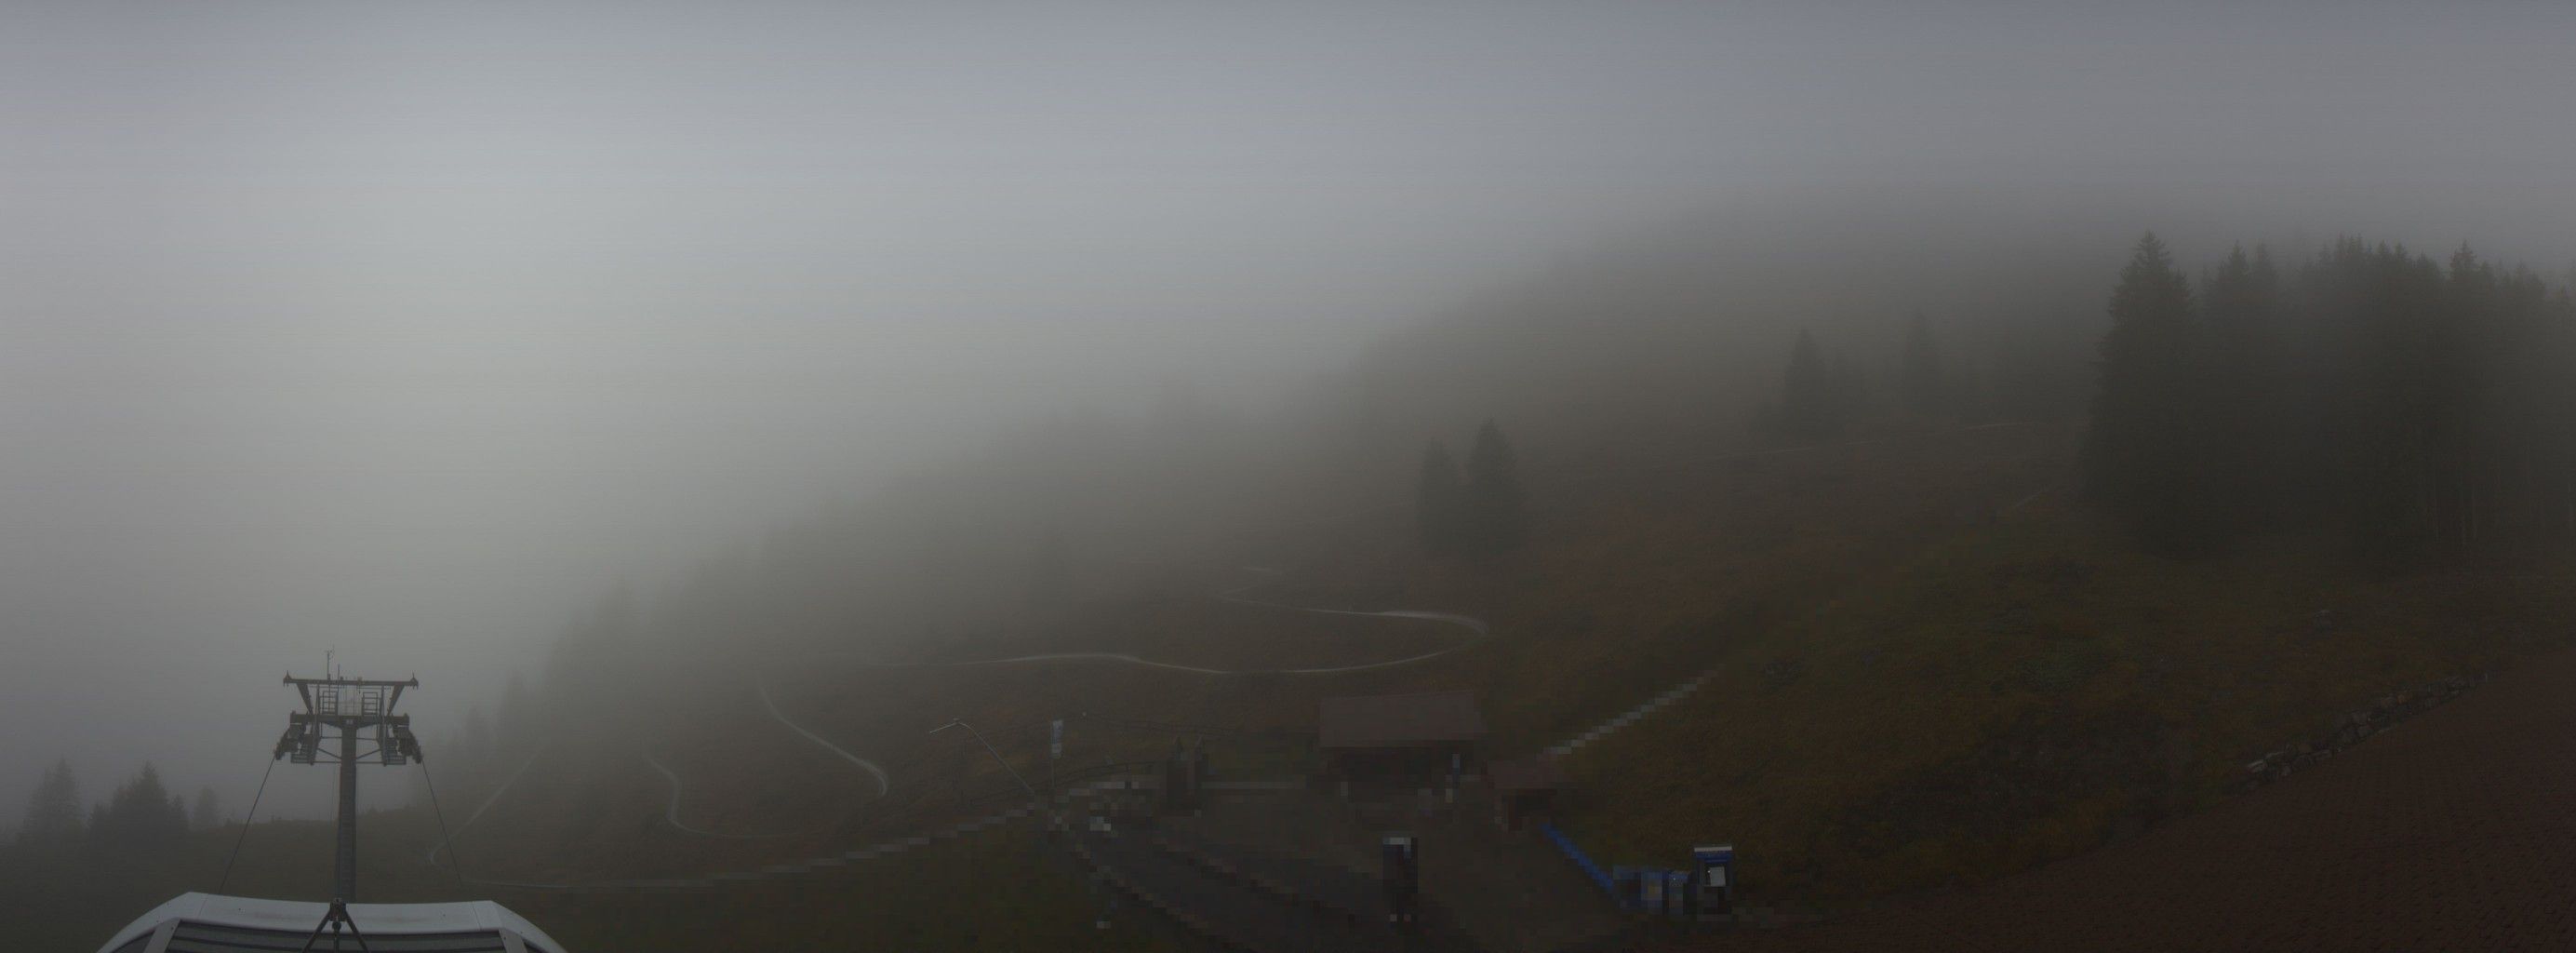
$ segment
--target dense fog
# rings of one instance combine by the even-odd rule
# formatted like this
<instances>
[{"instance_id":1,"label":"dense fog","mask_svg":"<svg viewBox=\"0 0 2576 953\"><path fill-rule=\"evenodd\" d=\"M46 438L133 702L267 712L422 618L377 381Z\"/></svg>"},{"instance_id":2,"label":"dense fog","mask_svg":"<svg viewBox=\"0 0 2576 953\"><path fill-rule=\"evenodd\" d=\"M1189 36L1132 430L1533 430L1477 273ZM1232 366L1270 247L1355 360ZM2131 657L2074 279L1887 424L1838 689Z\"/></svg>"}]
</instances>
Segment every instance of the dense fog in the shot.
<instances>
[{"instance_id":1,"label":"dense fog","mask_svg":"<svg viewBox=\"0 0 2576 953\"><path fill-rule=\"evenodd\" d=\"M609 605L710 606L686 588L734 558L821 590L760 630L810 639L869 617L906 639L959 629L1026 586L985 572L1064 535L1092 584L1180 556L1247 511L1210 484L1329 495L1403 484L1423 441L1498 416L1560 462L1631 428L1753 432L1801 328L1887 363L1912 312L1944 321L1963 366L1998 364L2021 341L2072 373L2089 366L2111 287L2140 233L2154 229L2195 277L2241 242L2298 264L2346 234L2447 258L2462 242L2561 287L2571 278L2568 12L2526 3L2475 16L2400 6L1883 9L1879 4L1339 7L808 5L358 9L249 5L15 4L0 15L0 792L14 798L65 757L94 801L148 760L175 790L245 802L292 696L278 676L319 674L326 649L352 674L424 681L406 703L438 740L501 703L506 682L572 692L546 665ZM268 803L290 816L323 811L329 772L282 770ZM665 634L705 652L762 650L733 619ZM810 583L796 553L875 559L862 583Z\"/></svg>"}]
</instances>

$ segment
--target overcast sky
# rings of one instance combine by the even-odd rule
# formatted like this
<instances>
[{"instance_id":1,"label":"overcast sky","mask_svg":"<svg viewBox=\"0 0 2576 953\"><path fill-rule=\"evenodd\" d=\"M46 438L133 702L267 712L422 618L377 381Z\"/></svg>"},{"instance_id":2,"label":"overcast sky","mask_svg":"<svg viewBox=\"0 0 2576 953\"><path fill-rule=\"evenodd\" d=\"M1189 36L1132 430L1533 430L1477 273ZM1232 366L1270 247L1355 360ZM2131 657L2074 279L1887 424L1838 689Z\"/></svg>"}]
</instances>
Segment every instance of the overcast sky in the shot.
<instances>
[{"instance_id":1,"label":"overcast sky","mask_svg":"<svg viewBox=\"0 0 2576 953\"><path fill-rule=\"evenodd\" d=\"M0 8L0 791L11 814L41 762L72 755L95 793L146 758L241 805L292 696L273 681L336 647L353 671L427 681L409 707L446 725L617 577L644 577L1049 407L1122 405L1167 379L1277 386L1330 367L1391 324L1640 223L1684 209L1885 188L2148 196L2322 236L2347 228L2443 247L2470 236L2564 265L2576 147L2576 19L2564 4L1328 4L308 5L15 2ZM281 772L281 787L319 791L328 771Z\"/></svg>"}]
</instances>

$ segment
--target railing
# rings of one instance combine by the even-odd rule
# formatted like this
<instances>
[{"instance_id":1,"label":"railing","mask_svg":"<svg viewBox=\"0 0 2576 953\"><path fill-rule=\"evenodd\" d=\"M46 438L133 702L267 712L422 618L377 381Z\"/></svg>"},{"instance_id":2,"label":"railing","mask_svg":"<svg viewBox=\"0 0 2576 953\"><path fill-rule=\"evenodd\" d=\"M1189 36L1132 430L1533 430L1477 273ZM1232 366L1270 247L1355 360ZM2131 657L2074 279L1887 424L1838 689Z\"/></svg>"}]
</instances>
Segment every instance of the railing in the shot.
<instances>
[{"instance_id":1,"label":"railing","mask_svg":"<svg viewBox=\"0 0 2576 953\"><path fill-rule=\"evenodd\" d=\"M1629 903L1621 894L1611 876L1589 857L1566 835L1551 824L1541 823L1537 829L1615 902L1619 903L1624 910Z\"/></svg>"}]
</instances>

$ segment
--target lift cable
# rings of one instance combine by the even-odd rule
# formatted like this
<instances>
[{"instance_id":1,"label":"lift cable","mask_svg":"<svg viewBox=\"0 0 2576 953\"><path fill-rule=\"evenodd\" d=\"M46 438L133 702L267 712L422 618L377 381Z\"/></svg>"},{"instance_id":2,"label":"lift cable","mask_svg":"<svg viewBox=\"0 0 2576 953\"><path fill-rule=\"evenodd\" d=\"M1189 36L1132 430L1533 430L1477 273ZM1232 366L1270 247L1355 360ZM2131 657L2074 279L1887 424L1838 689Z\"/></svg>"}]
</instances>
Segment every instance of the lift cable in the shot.
<instances>
[{"instance_id":1,"label":"lift cable","mask_svg":"<svg viewBox=\"0 0 2576 953\"><path fill-rule=\"evenodd\" d=\"M251 826L256 820L256 809L264 793L265 786L277 760L273 758L268 761L242 824L242 829L229 855L214 892L219 894L223 891Z\"/></svg>"},{"instance_id":2,"label":"lift cable","mask_svg":"<svg viewBox=\"0 0 2576 953\"><path fill-rule=\"evenodd\" d=\"M425 789L428 793L431 806L441 832L441 843L447 846L451 858L450 867L461 887L467 886L467 879L462 870L461 854L453 845L453 836L447 829L431 777L424 760L420 764Z\"/></svg>"}]
</instances>

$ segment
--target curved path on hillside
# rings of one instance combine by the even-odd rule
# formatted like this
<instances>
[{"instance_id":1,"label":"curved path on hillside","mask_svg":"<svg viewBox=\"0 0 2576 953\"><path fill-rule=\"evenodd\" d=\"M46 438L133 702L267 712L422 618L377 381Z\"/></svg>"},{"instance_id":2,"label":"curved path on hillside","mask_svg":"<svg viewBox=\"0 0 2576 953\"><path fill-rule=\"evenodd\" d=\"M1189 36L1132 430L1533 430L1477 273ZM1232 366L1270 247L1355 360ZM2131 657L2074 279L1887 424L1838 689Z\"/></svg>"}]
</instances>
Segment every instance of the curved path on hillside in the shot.
<instances>
[{"instance_id":1,"label":"curved path on hillside","mask_svg":"<svg viewBox=\"0 0 2576 953\"><path fill-rule=\"evenodd\" d=\"M765 675L755 673L754 680L762 702L773 719L803 737L824 748L836 756L857 766L871 775L877 786L877 796L884 797L890 790L890 778L882 767L871 761L846 750L788 718L773 699L768 688Z\"/></svg>"},{"instance_id":2,"label":"curved path on hillside","mask_svg":"<svg viewBox=\"0 0 2576 953\"><path fill-rule=\"evenodd\" d=\"M1483 620L1461 614L1420 610L1361 611L1312 608L1241 598L1283 574L1272 568L1247 565L1244 570L1267 578L1219 592L1212 598L1235 604L1317 614L1436 622L1468 630L1469 638L1448 648L1396 659L1337 666L1284 669L1229 670L1158 661L1124 653L1086 652L1032 654L1005 658L951 662L899 663L861 662L866 668L915 669L1031 664L1110 663L1213 676L1279 675L1319 676L1380 670L1422 663L1467 649L1491 637L1490 626ZM769 715L783 726L871 775L880 798L890 790L890 777L882 767L835 744L786 716L770 693L764 673L755 672L755 686ZM646 755L646 759L671 782L672 791L665 818L676 829L705 836L732 838L792 836L785 834L745 835L707 831L682 824L678 817L681 780L675 772ZM499 785L466 821L431 848L427 860L435 866L436 855L500 799L536 759L532 756ZM1695 464L1797 453L1881 441L1857 441L1850 444L1813 445L1722 455ZM767 869L763 875L801 866L836 865L876 854L856 851ZM466 877L460 873L460 878L484 885L548 889L586 889L589 885L497 881ZM1941 434L2030 426L2030 422L2013 421L1961 428ZM1585 474L1554 482L1576 483L1602 475ZM1648 703L1649 710L1670 700L1660 696ZM1698 684L1696 680L1670 694L1683 694ZM815 657L847 658L843 652ZM680 882L659 882L664 886L678 886Z\"/></svg>"},{"instance_id":3,"label":"curved path on hillside","mask_svg":"<svg viewBox=\"0 0 2576 953\"><path fill-rule=\"evenodd\" d=\"M665 821L675 829L694 835L735 839L763 839L810 835L823 829L767 833L732 833L704 829L692 826L681 820L680 813L683 790L683 784L679 775L648 752L638 751L643 760L664 776L669 784L670 791L665 814Z\"/></svg>"},{"instance_id":4,"label":"curved path on hillside","mask_svg":"<svg viewBox=\"0 0 2576 953\"><path fill-rule=\"evenodd\" d=\"M1264 577L1218 593L1212 598L1226 603L1324 615L1428 621L1467 629L1470 638L1447 648L1396 659L1348 665L1283 669L1219 669L1150 659L1126 653L1088 652L1044 653L993 659L940 662L897 663L861 661L861 666L888 669L925 669L1037 664L1108 663L1211 676L1322 676L1396 668L1433 660L1470 648L1491 636L1490 625L1483 620L1462 614L1422 610L1362 611L1312 608L1244 598L1243 595L1283 576L1277 568L1245 565L1242 571ZM787 728L870 775L881 798L890 790L890 776L880 765L843 748L786 716L769 692L765 673L755 673L755 685L768 715ZM1808 445L1720 455L1694 464L1775 456L1886 441L1864 440L1833 444ZM2011 421L1957 428L1933 436L2035 425L2026 421ZM697 832L677 822L676 805L680 783L675 773L657 762L654 766L671 779L674 793L669 817L674 827ZM848 658L848 653L829 653L811 658ZM1647 704L1654 706L1670 700L1661 696ZM1580 476L1559 482L1580 482L1591 477ZM1681 694L1696 686L1696 681L1676 691Z\"/></svg>"},{"instance_id":5,"label":"curved path on hillside","mask_svg":"<svg viewBox=\"0 0 2576 953\"><path fill-rule=\"evenodd\" d=\"M1463 614L1417 610L1362 611L1308 608L1239 598L1231 593L1246 591L1244 586L1217 598L1228 603L1326 615L1432 622L1462 628L1470 634L1467 639L1449 647L1402 658L1338 666L1271 669L1220 669L1160 661L1124 653L1087 652L1043 653L1002 658L945 662L894 663L861 660L859 666L880 669L928 669L1037 664L1086 663L1110 663L1212 676L1243 676L1256 675L1311 676L1344 674L1406 666L1449 655L1483 642L1492 632L1485 621ZM773 696L765 672L758 672L753 680L764 707L773 720L845 761L867 772L876 784L876 796L884 797L891 789L890 775L878 764L844 748L787 716ZM672 779L675 795L671 818L675 827L683 827L676 818L676 792L680 782L675 774L656 762L655 766ZM848 658L846 653L828 653L810 658Z\"/></svg>"},{"instance_id":6,"label":"curved path on hillside","mask_svg":"<svg viewBox=\"0 0 2576 953\"><path fill-rule=\"evenodd\" d=\"M891 669L953 668L998 665L1106 662L1213 676L1280 675L1316 676L1369 671L1416 664L1465 650L1491 637L1491 627L1483 620L1462 614L1419 610L1362 611L1312 608L1240 598L1238 594L1259 587L1256 583L1226 591L1215 598L1234 604L1325 615L1431 622L1465 629L1469 638L1447 648L1402 658L1340 666L1281 669L1217 669L1157 661L1123 653L1047 653L996 659L935 663L860 662L865 667ZM787 716L770 692L765 672L755 672L755 688L768 715L784 727L869 774L876 786L876 796L883 797L891 790L891 778L881 765L843 748ZM679 818L683 781L676 771L644 752L642 758L664 776L671 786L664 819L674 828L694 835L732 839L772 838L805 835L813 831L766 834L735 834L692 827ZM429 852L425 860L435 867L437 854L500 800L536 760L534 753L493 790L464 823L446 834ZM461 878L480 885L552 890L573 890L596 886L638 886L621 882L602 882L596 885L490 880L459 874ZM835 865L862 858L851 852L766 868L764 874ZM1277 571L1247 566L1246 570L1276 577ZM681 882L638 882L646 886L678 886ZM811 658L846 658L846 654L832 653Z\"/></svg>"}]
</instances>

